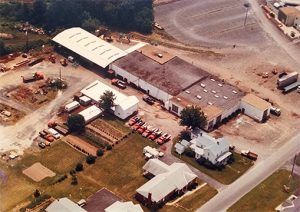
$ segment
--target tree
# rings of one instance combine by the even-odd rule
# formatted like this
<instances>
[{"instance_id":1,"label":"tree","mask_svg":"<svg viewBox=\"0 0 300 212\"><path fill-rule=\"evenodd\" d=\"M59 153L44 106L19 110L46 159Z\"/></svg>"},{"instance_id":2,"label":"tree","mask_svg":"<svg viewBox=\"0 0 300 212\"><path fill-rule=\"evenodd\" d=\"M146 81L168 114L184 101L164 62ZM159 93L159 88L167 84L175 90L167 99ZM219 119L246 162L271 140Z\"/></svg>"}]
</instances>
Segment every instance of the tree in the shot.
<instances>
[{"instance_id":1,"label":"tree","mask_svg":"<svg viewBox=\"0 0 300 212\"><path fill-rule=\"evenodd\" d=\"M81 163L77 163L75 169L77 172L83 171L83 164Z\"/></svg>"},{"instance_id":2,"label":"tree","mask_svg":"<svg viewBox=\"0 0 300 212\"><path fill-rule=\"evenodd\" d=\"M104 153L102 149L98 149L97 152L97 156L99 157L103 156Z\"/></svg>"},{"instance_id":3,"label":"tree","mask_svg":"<svg viewBox=\"0 0 300 212\"><path fill-rule=\"evenodd\" d=\"M42 194L40 192L37 188L34 193L34 197L37 198Z\"/></svg>"},{"instance_id":4,"label":"tree","mask_svg":"<svg viewBox=\"0 0 300 212\"><path fill-rule=\"evenodd\" d=\"M105 113L109 112L114 105L114 101L116 98L113 92L108 90L103 93L103 94L100 98L100 105L104 111Z\"/></svg>"},{"instance_id":5,"label":"tree","mask_svg":"<svg viewBox=\"0 0 300 212\"><path fill-rule=\"evenodd\" d=\"M182 131L181 131L179 136L181 140L185 140L190 141L191 139L191 132L188 130L184 130Z\"/></svg>"},{"instance_id":6,"label":"tree","mask_svg":"<svg viewBox=\"0 0 300 212\"><path fill-rule=\"evenodd\" d=\"M93 18L90 16L87 17L87 19L86 17L82 23L82 28L90 32L94 32L101 24L99 20L95 18Z\"/></svg>"},{"instance_id":7,"label":"tree","mask_svg":"<svg viewBox=\"0 0 300 212\"><path fill-rule=\"evenodd\" d=\"M74 114L76 115L70 115L67 120L67 126L68 126L70 131L72 132L76 132L81 133L85 130L85 121L83 116L79 114Z\"/></svg>"},{"instance_id":8,"label":"tree","mask_svg":"<svg viewBox=\"0 0 300 212\"><path fill-rule=\"evenodd\" d=\"M96 160L96 158L94 156L90 155L89 154L86 158L86 162L89 164L94 164Z\"/></svg>"},{"instance_id":9,"label":"tree","mask_svg":"<svg viewBox=\"0 0 300 212\"><path fill-rule=\"evenodd\" d=\"M43 24L46 16L47 6L44 0L35 0L33 4L32 19L32 23L40 25Z\"/></svg>"},{"instance_id":10,"label":"tree","mask_svg":"<svg viewBox=\"0 0 300 212\"><path fill-rule=\"evenodd\" d=\"M184 126L191 127L192 129L199 128L203 128L205 127L207 123L207 119L203 112L198 107L194 106L190 106L185 108L181 111L180 118L180 124Z\"/></svg>"},{"instance_id":11,"label":"tree","mask_svg":"<svg viewBox=\"0 0 300 212\"><path fill-rule=\"evenodd\" d=\"M9 49L6 47L3 41L3 40L0 39L0 56L3 56L9 53Z\"/></svg>"},{"instance_id":12,"label":"tree","mask_svg":"<svg viewBox=\"0 0 300 212\"><path fill-rule=\"evenodd\" d=\"M112 150L112 146L108 144L106 147L107 150Z\"/></svg>"}]
</instances>

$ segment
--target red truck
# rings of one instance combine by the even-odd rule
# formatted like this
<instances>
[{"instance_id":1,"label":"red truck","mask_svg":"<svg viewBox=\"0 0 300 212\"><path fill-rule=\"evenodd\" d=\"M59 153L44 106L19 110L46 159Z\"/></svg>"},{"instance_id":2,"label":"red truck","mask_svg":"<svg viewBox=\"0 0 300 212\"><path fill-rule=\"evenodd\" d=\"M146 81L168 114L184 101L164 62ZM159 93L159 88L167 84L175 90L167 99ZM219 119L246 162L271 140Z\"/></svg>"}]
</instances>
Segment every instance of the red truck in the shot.
<instances>
[{"instance_id":1,"label":"red truck","mask_svg":"<svg viewBox=\"0 0 300 212\"><path fill-rule=\"evenodd\" d=\"M31 75L26 76L22 76L24 84L25 83L27 83L35 81L44 79L44 74L41 72L34 72L36 73L32 73Z\"/></svg>"},{"instance_id":2,"label":"red truck","mask_svg":"<svg viewBox=\"0 0 300 212\"><path fill-rule=\"evenodd\" d=\"M241 155L242 155L252 160L256 161L258 157L258 155L257 154L252 152L248 150L243 150L241 151Z\"/></svg>"}]
</instances>

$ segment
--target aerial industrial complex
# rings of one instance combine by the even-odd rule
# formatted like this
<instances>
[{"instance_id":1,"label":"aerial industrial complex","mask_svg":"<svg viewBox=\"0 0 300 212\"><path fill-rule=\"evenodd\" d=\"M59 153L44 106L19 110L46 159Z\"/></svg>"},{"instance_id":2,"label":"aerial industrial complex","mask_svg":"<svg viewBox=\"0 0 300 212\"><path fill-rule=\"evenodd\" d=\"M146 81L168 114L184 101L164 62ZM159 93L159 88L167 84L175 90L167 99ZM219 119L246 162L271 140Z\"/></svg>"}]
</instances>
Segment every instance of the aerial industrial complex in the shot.
<instances>
[{"instance_id":1,"label":"aerial industrial complex","mask_svg":"<svg viewBox=\"0 0 300 212\"><path fill-rule=\"evenodd\" d=\"M88 30L95 23L89 22L73 27L48 32L27 23L15 26L10 30L18 30L18 36L8 37L2 31L0 19L0 50L6 50L2 40L17 39L19 35L26 34L26 51L7 54L0 58L0 211L94 212L191 211L299 211L300 165L298 154L300 121L299 98L300 89L298 51L300 35L300 0L272 0L243 2L232 0L198 1L188 0L182 1L154 0L153 2L155 19L151 20L152 34L141 34L137 32L120 33L104 27ZM40 49L30 50L29 42L31 34L47 36L47 41ZM189 38L185 42L179 38ZM283 59L282 55L290 55ZM211 44L209 48L203 46Z\"/></svg>"}]
</instances>

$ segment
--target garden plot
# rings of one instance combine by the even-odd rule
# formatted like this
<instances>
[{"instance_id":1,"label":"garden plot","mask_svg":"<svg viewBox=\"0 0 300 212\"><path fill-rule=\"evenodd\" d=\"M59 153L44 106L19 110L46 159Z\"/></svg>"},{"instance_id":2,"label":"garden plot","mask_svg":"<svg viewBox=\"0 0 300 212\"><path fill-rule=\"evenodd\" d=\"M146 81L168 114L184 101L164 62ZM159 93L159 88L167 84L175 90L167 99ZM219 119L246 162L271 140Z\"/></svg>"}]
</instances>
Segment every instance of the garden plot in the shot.
<instances>
[{"instance_id":1,"label":"garden plot","mask_svg":"<svg viewBox=\"0 0 300 212\"><path fill-rule=\"evenodd\" d=\"M56 174L52 171L41 164L42 163L36 162L38 163L35 163L27 169L23 170L23 174L24 174L36 182L39 182L48 177L54 177Z\"/></svg>"}]
</instances>

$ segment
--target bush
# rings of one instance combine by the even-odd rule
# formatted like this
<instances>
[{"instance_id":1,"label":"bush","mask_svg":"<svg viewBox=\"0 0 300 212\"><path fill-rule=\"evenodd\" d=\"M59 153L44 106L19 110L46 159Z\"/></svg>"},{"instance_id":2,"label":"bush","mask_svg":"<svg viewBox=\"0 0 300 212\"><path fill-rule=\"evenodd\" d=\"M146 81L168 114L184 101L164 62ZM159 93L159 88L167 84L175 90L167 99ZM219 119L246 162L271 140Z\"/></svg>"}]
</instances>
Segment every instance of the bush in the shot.
<instances>
[{"instance_id":1,"label":"bush","mask_svg":"<svg viewBox=\"0 0 300 212\"><path fill-rule=\"evenodd\" d=\"M64 181L67 177L66 173L65 175L64 175L59 178L58 179L56 183L59 182L60 182Z\"/></svg>"},{"instance_id":2,"label":"bush","mask_svg":"<svg viewBox=\"0 0 300 212\"><path fill-rule=\"evenodd\" d=\"M106 148L108 150L112 150L112 146L111 145L107 145Z\"/></svg>"},{"instance_id":3,"label":"bush","mask_svg":"<svg viewBox=\"0 0 300 212\"><path fill-rule=\"evenodd\" d=\"M41 194L39 190L37 188L34 193L34 197L36 198L40 196Z\"/></svg>"},{"instance_id":4,"label":"bush","mask_svg":"<svg viewBox=\"0 0 300 212\"><path fill-rule=\"evenodd\" d=\"M39 205L43 202L51 197L52 196L46 195L42 195L34 199L31 203L26 206L26 208L31 209L32 209Z\"/></svg>"},{"instance_id":5,"label":"bush","mask_svg":"<svg viewBox=\"0 0 300 212\"><path fill-rule=\"evenodd\" d=\"M185 155L189 157L194 158L195 156L195 152L191 149L189 148L185 150Z\"/></svg>"},{"instance_id":6,"label":"bush","mask_svg":"<svg viewBox=\"0 0 300 212\"><path fill-rule=\"evenodd\" d=\"M94 156L90 155L88 155L86 159L86 162L89 164L94 164L96 160L96 158Z\"/></svg>"},{"instance_id":7,"label":"bush","mask_svg":"<svg viewBox=\"0 0 300 212\"><path fill-rule=\"evenodd\" d=\"M73 176L72 179L71 184L73 185L77 185L78 183L77 177L75 176Z\"/></svg>"},{"instance_id":8,"label":"bush","mask_svg":"<svg viewBox=\"0 0 300 212\"><path fill-rule=\"evenodd\" d=\"M97 152L97 156L99 157L103 156L104 152L102 149L98 149Z\"/></svg>"},{"instance_id":9,"label":"bush","mask_svg":"<svg viewBox=\"0 0 300 212\"><path fill-rule=\"evenodd\" d=\"M76 171L78 172L83 171L83 164L81 163L77 163L76 167L75 168Z\"/></svg>"},{"instance_id":10,"label":"bush","mask_svg":"<svg viewBox=\"0 0 300 212\"><path fill-rule=\"evenodd\" d=\"M181 140L185 140L190 141L191 139L191 132L188 130L184 130L180 132L180 136L179 136Z\"/></svg>"},{"instance_id":11,"label":"bush","mask_svg":"<svg viewBox=\"0 0 300 212\"><path fill-rule=\"evenodd\" d=\"M71 174L69 175L73 175L72 176L76 174L76 171L72 169L69 173Z\"/></svg>"}]
</instances>

